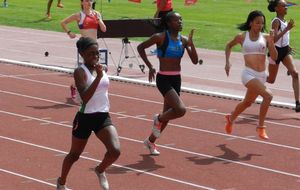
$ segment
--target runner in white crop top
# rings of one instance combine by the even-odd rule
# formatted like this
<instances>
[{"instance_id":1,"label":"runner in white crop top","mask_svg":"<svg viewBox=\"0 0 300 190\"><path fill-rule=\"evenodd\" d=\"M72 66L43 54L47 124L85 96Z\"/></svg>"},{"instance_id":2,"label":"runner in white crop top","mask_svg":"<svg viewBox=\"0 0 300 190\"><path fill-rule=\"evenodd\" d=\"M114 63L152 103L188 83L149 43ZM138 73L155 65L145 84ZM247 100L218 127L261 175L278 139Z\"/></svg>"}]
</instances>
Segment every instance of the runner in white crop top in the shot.
<instances>
[{"instance_id":1,"label":"runner in white crop top","mask_svg":"<svg viewBox=\"0 0 300 190\"><path fill-rule=\"evenodd\" d=\"M226 63L225 67L226 75L229 76L230 68L231 68L230 59L231 49L236 45L241 45L243 50L245 64L245 68L242 72L241 78L243 83L247 89L246 94L242 102L237 105L232 112L225 117L226 121L225 130L228 134L232 133L233 128L234 120L255 101L258 96L262 96L263 100L261 104L259 113L258 117L259 119L258 124L256 130L259 137L265 140L269 138L266 133L266 127L264 124L265 118L272 99L272 94L270 90L265 85L266 78L267 76L265 71L266 69L266 55L265 53L267 47L273 60L277 58L277 52L274 43L274 37L272 32L270 32L270 35L261 33L265 30L265 18L264 14L260 11L256 10L251 12L249 14L246 22L239 25L239 29L246 32L237 35L230 41L227 43L225 51L226 59Z\"/></svg>"},{"instance_id":2,"label":"runner in white crop top","mask_svg":"<svg viewBox=\"0 0 300 190\"><path fill-rule=\"evenodd\" d=\"M243 41L242 47L242 51L244 55L255 54L259 54L266 55L266 40L262 33L259 34L259 38L255 41L252 41L249 36L249 31L246 31L245 36L244 43Z\"/></svg>"}]
</instances>

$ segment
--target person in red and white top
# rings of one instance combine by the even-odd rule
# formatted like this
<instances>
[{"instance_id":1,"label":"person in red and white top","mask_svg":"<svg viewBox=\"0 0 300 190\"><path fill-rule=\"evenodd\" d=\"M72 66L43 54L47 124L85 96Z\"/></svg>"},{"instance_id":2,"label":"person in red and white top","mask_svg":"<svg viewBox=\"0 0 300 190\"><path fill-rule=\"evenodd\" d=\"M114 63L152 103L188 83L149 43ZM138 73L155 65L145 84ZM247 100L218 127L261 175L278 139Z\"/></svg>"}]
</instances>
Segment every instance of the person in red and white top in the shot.
<instances>
[{"instance_id":1,"label":"person in red and white top","mask_svg":"<svg viewBox=\"0 0 300 190\"><path fill-rule=\"evenodd\" d=\"M99 26L102 32L106 32L106 27L99 12L92 9L92 5L94 1L95 0L81 0L81 11L74 14L68 17L61 21L61 25L63 29L68 35L71 38L76 38L76 34L71 31L67 26L70 22L76 21L80 30L81 37L89 37L95 39L97 39L97 31Z\"/></svg>"},{"instance_id":2,"label":"person in red and white top","mask_svg":"<svg viewBox=\"0 0 300 190\"><path fill-rule=\"evenodd\" d=\"M67 25L72 22L76 21L78 25L80 31L81 37L89 37L94 39L97 40L97 36L98 28L99 27L102 32L106 32L106 26L103 21L100 13L94 10L93 10L92 6L95 1L93 0L81 0L81 11L74 14L68 17L61 21L61 26L63 29L71 39L76 38L76 34L69 29ZM76 87L72 84L70 87L71 91L71 95L72 99L76 99ZM79 63L79 53L78 55L78 65Z\"/></svg>"},{"instance_id":3,"label":"person in red and white top","mask_svg":"<svg viewBox=\"0 0 300 190\"><path fill-rule=\"evenodd\" d=\"M160 18L161 20L161 29L165 30L166 28L166 23L165 18L168 13L173 11L173 7L172 0L157 0L156 3L156 5L157 9L155 13L154 18Z\"/></svg>"}]
</instances>

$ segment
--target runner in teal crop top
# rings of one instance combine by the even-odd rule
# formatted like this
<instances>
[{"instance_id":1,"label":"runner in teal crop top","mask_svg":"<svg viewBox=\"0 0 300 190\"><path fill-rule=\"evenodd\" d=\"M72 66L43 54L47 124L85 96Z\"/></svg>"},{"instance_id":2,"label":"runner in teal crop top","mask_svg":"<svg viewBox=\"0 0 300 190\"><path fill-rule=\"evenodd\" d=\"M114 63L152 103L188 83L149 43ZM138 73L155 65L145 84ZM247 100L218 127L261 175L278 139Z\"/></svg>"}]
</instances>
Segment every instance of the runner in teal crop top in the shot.
<instances>
[{"instance_id":1,"label":"runner in teal crop top","mask_svg":"<svg viewBox=\"0 0 300 190\"><path fill-rule=\"evenodd\" d=\"M169 31L166 31L165 39L163 45L158 47L157 50L157 55L160 59L160 57L173 58L180 58L182 57L184 53L184 49L182 41L182 37L179 34L176 41L171 38L170 35Z\"/></svg>"},{"instance_id":2,"label":"runner in teal crop top","mask_svg":"<svg viewBox=\"0 0 300 190\"><path fill-rule=\"evenodd\" d=\"M137 49L141 57L149 69L149 76L148 74L149 83L156 79L156 85L164 100L162 113L155 114L152 130L149 136L145 139L144 144L149 150L151 155L159 155L160 153L155 145L156 140L167 126L169 121L178 118L183 117L186 112L186 109L184 104L180 97L181 81L181 62L185 49L192 62L195 66L198 62L198 55L195 47L193 43L193 34L194 30L192 29L188 37L180 35L183 25L181 15L175 12L169 12L166 16L167 31L154 34L147 40L138 45ZM145 50L153 45L157 45L157 49L159 64L159 71L157 74L154 66L147 57Z\"/></svg>"}]
</instances>

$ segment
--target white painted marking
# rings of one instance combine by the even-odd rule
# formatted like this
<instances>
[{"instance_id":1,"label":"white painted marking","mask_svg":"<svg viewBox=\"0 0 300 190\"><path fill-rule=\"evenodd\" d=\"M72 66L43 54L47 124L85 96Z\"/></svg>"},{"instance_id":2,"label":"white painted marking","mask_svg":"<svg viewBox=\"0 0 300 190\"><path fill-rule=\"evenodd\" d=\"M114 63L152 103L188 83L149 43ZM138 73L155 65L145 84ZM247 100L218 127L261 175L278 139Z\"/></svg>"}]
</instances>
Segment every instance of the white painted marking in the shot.
<instances>
[{"instance_id":1,"label":"white painted marking","mask_svg":"<svg viewBox=\"0 0 300 190\"><path fill-rule=\"evenodd\" d=\"M121 168L122 168L136 172L145 174L156 177L174 182L198 188L209 190L216 190L213 188L204 186L189 182L161 175L145 171L136 169L129 167L116 164L114 164L112 165ZM0 136L0 138L18 143L23 144L24 144L42 149L46 150L51 151L67 154L67 152L60 150L32 143L26 142L24 141L11 138L2 136ZM98 163L102 161L92 158L84 156L80 156L80 158L87 160L93 161ZM43 182L49 184L53 186L54 185L47 182Z\"/></svg>"},{"instance_id":2,"label":"white painted marking","mask_svg":"<svg viewBox=\"0 0 300 190\"><path fill-rule=\"evenodd\" d=\"M0 168L0 171L13 175L27 179L38 182L44 184L48 185L49 186L56 187L56 185L54 184L49 183L45 181L43 181L39 179L31 177L24 175L23 175L19 173L14 172Z\"/></svg>"}]
</instances>

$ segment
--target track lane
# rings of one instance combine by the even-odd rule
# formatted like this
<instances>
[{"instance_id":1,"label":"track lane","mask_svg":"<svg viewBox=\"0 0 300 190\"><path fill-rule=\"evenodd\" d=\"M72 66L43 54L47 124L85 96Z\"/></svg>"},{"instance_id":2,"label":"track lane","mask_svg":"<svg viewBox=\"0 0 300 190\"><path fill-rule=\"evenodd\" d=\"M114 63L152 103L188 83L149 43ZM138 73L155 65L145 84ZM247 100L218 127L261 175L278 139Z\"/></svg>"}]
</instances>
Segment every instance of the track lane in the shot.
<instances>
[{"instance_id":1,"label":"track lane","mask_svg":"<svg viewBox=\"0 0 300 190\"><path fill-rule=\"evenodd\" d=\"M258 142L251 142L241 139L230 139L230 136L222 135L224 122L222 114L231 106L236 104L236 101L221 100L210 97L205 97L188 94L182 94L186 105L190 108L188 114L182 119L174 120L164 135L159 141L159 145L166 145L162 147L163 153L160 157L154 158L157 164L166 167L157 170L163 174L170 174L184 178L191 181L203 181L221 188L239 187L242 183L248 187L255 187L256 183L244 181L247 175L254 179L258 172L270 179L275 179L276 183L272 183L267 180L266 185L275 184L280 188L286 187L282 181L288 181L290 188L297 184L297 179L279 174L274 174L264 171L244 167L237 164L227 163L223 159L236 159L243 163L260 164L267 167L286 170L290 172L298 172L297 159L299 158L298 153L291 149L266 144ZM65 98L68 94L67 86L70 78L61 74L57 75L66 79L55 81L55 74L51 79L44 75L22 75L22 77L38 79L42 81L49 81L49 83L62 84L57 86L49 84L38 83L31 81L20 81L21 79L2 77L0 82L1 86L0 99L6 102L1 101L1 105L5 111L28 115L49 120L55 123L72 120L77 107ZM125 147L124 152L129 160L121 159L118 163L125 166L137 162L144 158L147 153L142 147L141 142L134 142L143 140L149 132L153 113L161 109L161 98L155 88L112 82L111 95L112 111L113 120L116 125L121 136L121 140ZM297 118L291 117L282 122L279 117L289 113L282 109L272 108L272 121L283 123L280 125L271 123L270 135L273 132L272 139L276 143L287 142L283 139L288 137L288 143L298 146L298 142L294 142L299 129L285 126L284 123L297 126ZM253 121L242 119L237 124L236 134L241 135L255 135ZM178 149L215 156L210 158L183 152ZM246 116L255 119L254 115L257 110L257 105L248 111ZM43 129L52 130L52 124L37 127ZM36 128L38 124L34 123L31 131L41 130ZM210 130L221 134L207 133L202 130ZM213 177L218 175L228 183L226 184L220 179ZM287 157L296 159L291 162L287 163ZM67 138L65 145L68 151L69 142ZM247 154L254 154L248 161ZM60 133L64 138L67 131ZM27 136L24 140L34 138L31 136ZM14 118L8 124L16 122ZM7 92L17 93L15 95L6 93ZM238 181L234 180L238 177L242 178ZM34 89L44 89L39 92ZM37 143L45 138L39 138ZM7 120L7 113L5 118L1 120ZM29 130L27 125L24 130ZM181 172L176 170L181 167ZM14 133L9 131L7 135ZM150 159L143 162L151 162ZM274 162L280 164L274 166ZM174 147L178 150L169 149ZM190 129L184 127L189 125ZM70 135L70 128L67 132ZM51 118L47 119L50 114ZM253 181L260 182L256 179ZM134 140L126 140L126 138ZM99 151L95 150L99 155ZM149 101L140 100L145 99Z\"/></svg>"}]
</instances>

